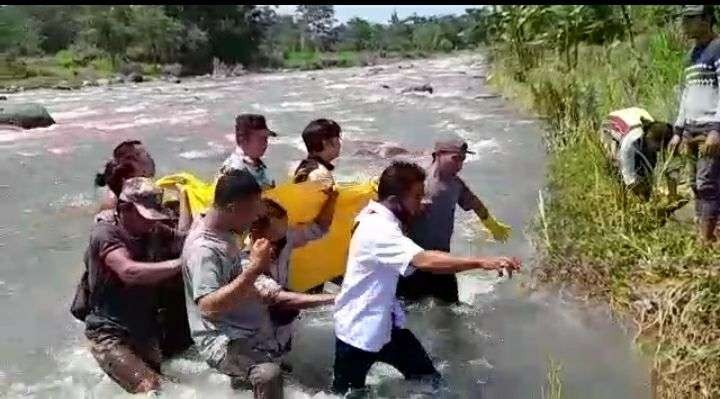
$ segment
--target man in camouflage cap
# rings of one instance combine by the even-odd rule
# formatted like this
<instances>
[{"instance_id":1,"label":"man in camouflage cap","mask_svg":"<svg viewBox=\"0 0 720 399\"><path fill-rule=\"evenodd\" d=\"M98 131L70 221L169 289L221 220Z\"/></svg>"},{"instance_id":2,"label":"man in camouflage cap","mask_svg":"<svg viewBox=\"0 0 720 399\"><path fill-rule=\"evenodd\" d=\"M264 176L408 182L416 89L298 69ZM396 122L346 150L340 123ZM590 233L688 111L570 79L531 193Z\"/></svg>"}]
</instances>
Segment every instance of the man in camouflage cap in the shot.
<instances>
[{"instance_id":1,"label":"man in camouflage cap","mask_svg":"<svg viewBox=\"0 0 720 399\"><path fill-rule=\"evenodd\" d=\"M163 283L179 274L181 265L179 259L157 262L148 262L148 240L142 239L157 230L158 224L169 218L161 210L162 191L154 185L150 178L136 177L125 181L117 203L116 222L100 221L93 226L85 256L89 287L88 312L84 319L86 326L85 333L90 342L90 350L103 371L127 391L132 393L145 392L158 389L161 381L160 364L159 329L157 317L157 288Z\"/></svg>"}]
</instances>

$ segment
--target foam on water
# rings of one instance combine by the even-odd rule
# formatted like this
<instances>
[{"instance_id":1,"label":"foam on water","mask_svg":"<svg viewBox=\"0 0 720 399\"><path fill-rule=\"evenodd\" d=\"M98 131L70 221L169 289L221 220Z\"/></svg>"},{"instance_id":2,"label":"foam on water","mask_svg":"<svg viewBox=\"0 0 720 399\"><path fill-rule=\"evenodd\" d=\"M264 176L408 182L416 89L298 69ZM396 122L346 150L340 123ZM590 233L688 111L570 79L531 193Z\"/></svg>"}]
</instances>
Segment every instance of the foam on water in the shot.
<instances>
[{"instance_id":1,"label":"foam on water","mask_svg":"<svg viewBox=\"0 0 720 399\"><path fill-rule=\"evenodd\" d=\"M199 159L203 159L214 158L227 155L231 151L226 146L212 141L207 143L209 148L204 150L192 150L183 152L178 155L179 157L192 160Z\"/></svg>"},{"instance_id":2,"label":"foam on water","mask_svg":"<svg viewBox=\"0 0 720 399\"><path fill-rule=\"evenodd\" d=\"M88 208L92 206L95 202L94 198L86 193L78 193L74 194L65 194L61 196L58 200L54 201L49 204L52 208L56 209L75 208Z\"/></svg>"},{"instance_id":3,"label":"foam on water","mask_svg":"<svg viewBox=\"0 0 720 399\"><path fill-rule=\"evenodd\" d=\"M147 104L143 103L138 103L140 104L125 106L119 107L115 109L116 114L117 113L132 113L144 110L147 108Z\"/></svg>"},{"instance_id":4,"label":"foam on water","mask_svg":"<svg viewBox=\"0 0 720 399\"><path fill-rule=\"evenodd\" d=\"M100 111L94 109L90 109L89 106L85 106L71 111L63 111L61 112L57 111L53 111L51 114L53 118L56 122L61 122L67 120L77 119L93 115L97 115Z\"/></svg>"}]
</instances>

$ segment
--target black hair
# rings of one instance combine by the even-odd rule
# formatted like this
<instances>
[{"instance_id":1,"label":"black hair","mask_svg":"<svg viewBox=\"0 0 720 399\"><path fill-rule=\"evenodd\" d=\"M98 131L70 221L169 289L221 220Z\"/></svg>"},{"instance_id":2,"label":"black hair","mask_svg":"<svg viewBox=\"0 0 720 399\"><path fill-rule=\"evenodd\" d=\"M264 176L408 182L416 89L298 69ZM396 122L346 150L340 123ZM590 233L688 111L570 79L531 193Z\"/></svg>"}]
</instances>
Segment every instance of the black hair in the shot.
<instances>
[{"instance_id":1,"label":"black hair","mask_svg":"<svg viewBox=\"0 0 720 399\"><path fill-rule=\"evenodd\" d=\"M113 156L116 160L120 160L128 157L132 157L134 154L134 147L143 145L141 141L137 140L127 140L122 142L115 147L113 151Z\"/></svg>"},{"instance_id":2,"label":"black hair","mask_svg":"<svg viewBox=\"0 0 720 399\"><path fill-rule=\"evenodd\" d=\"M340 137L341 129L339 125L334 121L329 119L321 118L310 122L302 132L302 138L305 144L308 153L314 153L322 151L324 147L323 141L337 137Z\"/></svg>"},{"instance_id":3,"label":"black hair","mask_svg":"<svg viewBox=\"0 0 720 399\"><path fill-rule=\"evenodd\" d=\"M414 184L423 183L426 177L426 173L421 167L414 163L402 161L394 161L391 165L384 170L380 178L378 188L378 198L381 202L391 196L401 197L407 193Z\"/></svg>"},{"instance_id":4,"label":"black hair","mask_svg":"<svg viewBox=\"0 0 720 399\"><path fill-rule=\"evenodd\" d=\"M275 201L271 199L267 198L263 198L261 201L265 209L264 213L251 225L254 230L262 231L267 228L270 224L270 219L281 219L287 217L287 212L285 208Z\"/></svg>"},{"instance_id":5,"label":"black hair","mask_svg":"<svg viewBox=\"0 0 720 399\"><path fill-rule=\"evenodd\" d=\"M661 147L666 147L672 138L674 133L674 129L672 125L665 122L651 121L641 117L641 121L644 137L647 139L660 143Z\"/></svg>"},{"instance_id":6,"label":"black hair","mask_svg":"<svg viewBox=\"0 0 720 399\"><path fill-rule=\"evenodd\" d=\"M112 159L107 161L103 172L96 174L94 183L98 187L102 187L106 186L118 197L122 191L122 187L125 181L130 178L139 176L138 171L134 163L127 161L121 161L114 159Z\"/></svg>"},{"instance_id":7,"label":"black hair","mask_svg":"<svg viewBox=\"0 0 720 399\"><path fill-rule=\"evenodd\" d=\"M220 177L216 185L214 197L214 206L218 208L224 208L233 203L244 200L261 193L261 189L253 176L246 170L242 170L232 169Z\"/></svg>"}]
</instances>

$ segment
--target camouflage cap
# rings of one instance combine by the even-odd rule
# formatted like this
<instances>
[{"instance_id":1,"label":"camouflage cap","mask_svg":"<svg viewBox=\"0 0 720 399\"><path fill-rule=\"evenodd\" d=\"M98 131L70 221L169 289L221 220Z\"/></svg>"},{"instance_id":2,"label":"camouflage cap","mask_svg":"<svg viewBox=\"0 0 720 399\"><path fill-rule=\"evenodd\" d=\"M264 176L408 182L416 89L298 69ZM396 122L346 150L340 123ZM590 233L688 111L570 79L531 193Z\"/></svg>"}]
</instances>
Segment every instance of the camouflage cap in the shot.
<instances>
[{"instance_id":1,"label":"camouflage cap","mask_svg":"<svg viewBox=\"0 0 720 399\"><path fill-rule=\"evenodd\" d=\"M143 218L150 220L168 220L169 216L161 212L161 207L163 192L159 187L157 187L151 179L144 177L136 177L125 180L119 199L120 201L132 203Z\"/></svg>"}]
</instances>

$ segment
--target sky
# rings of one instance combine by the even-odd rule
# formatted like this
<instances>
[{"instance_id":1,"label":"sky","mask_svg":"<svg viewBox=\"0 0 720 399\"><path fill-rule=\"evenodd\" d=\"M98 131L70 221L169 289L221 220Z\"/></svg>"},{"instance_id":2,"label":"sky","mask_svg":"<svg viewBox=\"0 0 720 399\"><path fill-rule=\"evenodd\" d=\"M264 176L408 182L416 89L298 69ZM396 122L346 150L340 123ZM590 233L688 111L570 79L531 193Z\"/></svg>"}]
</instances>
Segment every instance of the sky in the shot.
<instances>
[{"instance_id":1,"label":"sky","mask_svg":"<svg viewBox=\"0 0 720 399\"><path fill-rule=\"evenodd\" d=\"M375 23L387 23L394 10L396 10L399 18L401 19L411 16L414 12L419 16L425 16L455 14L458 15L463 14L467 8L471 8L482 7L478 5L335 5L335 15L339 23L343 23L356 16ZM293 14L297 5L281 5L276 9L279 14Z\"/></svg>"}]
</instances>

